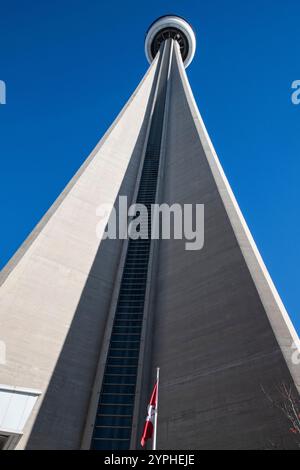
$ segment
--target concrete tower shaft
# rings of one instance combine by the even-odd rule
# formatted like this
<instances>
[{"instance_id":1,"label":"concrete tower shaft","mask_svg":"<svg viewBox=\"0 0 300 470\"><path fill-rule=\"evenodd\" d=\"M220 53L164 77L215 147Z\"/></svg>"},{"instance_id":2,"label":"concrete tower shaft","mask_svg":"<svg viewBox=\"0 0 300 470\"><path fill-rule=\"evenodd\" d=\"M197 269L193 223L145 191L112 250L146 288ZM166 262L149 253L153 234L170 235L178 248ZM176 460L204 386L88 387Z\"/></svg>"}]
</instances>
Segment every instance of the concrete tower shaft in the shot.
<instances>
[{"instance_id":1,"label":"concrete tower shaft","mask_svg":"<svg viewBox=\"0 0 300 470\"><path fill-rule=\"evenodd\" d=\"M144 366L137 367L139 362L143 363L144 342L143 338L146 332L149 318L149 288L155 266L153 258L155 246L150 238L146 239L139 238L130 240L123 246L123 261L119 267L121 275L119 281L115 285L115 301L111 304L109 322L112 327L106 330L107 338L101 352L102 366L98 372L98 387L95 387L88 420L95 422L92 430L88 424L84 440L84 445L93 449L100 450L110 448L129 449L131 442L131 447L135 448L136 444L132 438L132 425L139 415L137 409L139 405L139 386L135 386ZM148 123L147 136L142 154L140 168L134 192L134 202L146 208L150 215L151 205L157 203L157 199L162 167L162 161L166 119L167 112L166 107L170 69L174 43L173 39L167 39L161 44L158 57L157 71L153 83L153 99L151 105L151 117ZM148 230L151 234L152 224L151 217L148 217ZM107 404L119 403L119 406L112 407ZM100 386L100 399L98 392Z\"/></svg>"},{"instance_id":2,"label":"concrete tower shaft","mask_svg":"<svg viewBox=\"0 0 300 470\"><path fill-rule=\"evenodd\" d=\"M157 443L159 449L263 449L272 442L279 448L298 448L293 436L289 431L290 423L279 409L272 407L268 398L280 400L277 388L285 384L297 401L300 387L299 364L293 359L299 339L261 258L235 199L204 125L191 91L185 69L194 55L193 33L187 32L185 21L180 34L186 34L186 45L173 36L174 21L168 16L155 22L146 35L146 53L151 64L145 76L115 121L63 192L2 272L0 280L0 340L6 345L6 362L0 365L0 435L5 437L2 447L24 449L101 449L112 450L138 448L156 365L161 367L159 420ZM202 250L186 251L185 240L142 240L104 239L104 228L112 214L105 214L100 240L95 234L99 219L97 210L101 204L116 206L119 196L127 195L129 203L205 204L205 241ZM166 27L170 28L168 36L160 36Z\"/></svg>"}]
</instances>

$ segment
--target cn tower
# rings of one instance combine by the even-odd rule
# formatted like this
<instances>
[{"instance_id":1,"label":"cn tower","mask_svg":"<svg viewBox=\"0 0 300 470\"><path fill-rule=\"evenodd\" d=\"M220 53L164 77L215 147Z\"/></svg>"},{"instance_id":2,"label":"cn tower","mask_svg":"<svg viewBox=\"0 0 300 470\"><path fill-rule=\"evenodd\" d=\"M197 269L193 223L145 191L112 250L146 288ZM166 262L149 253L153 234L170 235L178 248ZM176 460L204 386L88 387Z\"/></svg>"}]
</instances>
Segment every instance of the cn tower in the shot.
<instances>
[{"instance_id":1,"label":"cn tower","mask_svg":"<svg viewBox=\"0 0 300 470\"><path fill-rule=\"evenodd\" d=\"M64 190L3 270L0 279L0 305L1 341L5 344L6 360L1 366L0 405L0 444L3 449L68 449L119 450L140 449L140 440L156 367L160 366L160 380L157 449L265 449L271 441L286 449L298 448L283 407L290 404L281 391L287 389L294 400L298 399L300 380L299 364L293 359L299 338L263 262L226 177L195 102L186 71L196 57L196 33L185 19L175 15L166 15L153 22L146 33L145 52L149 65L144 77L116 119ZM100 206L117 206L120 196L150 211L155 203L182 208L199 204L204 206L204 239L200 249L187 249L184 238L110 237L103 236L113 214L108 211L102 217L102 227L96 232ZM146 220L152 230L153 219L149 216Z\"/></svg>"}]
</instances>

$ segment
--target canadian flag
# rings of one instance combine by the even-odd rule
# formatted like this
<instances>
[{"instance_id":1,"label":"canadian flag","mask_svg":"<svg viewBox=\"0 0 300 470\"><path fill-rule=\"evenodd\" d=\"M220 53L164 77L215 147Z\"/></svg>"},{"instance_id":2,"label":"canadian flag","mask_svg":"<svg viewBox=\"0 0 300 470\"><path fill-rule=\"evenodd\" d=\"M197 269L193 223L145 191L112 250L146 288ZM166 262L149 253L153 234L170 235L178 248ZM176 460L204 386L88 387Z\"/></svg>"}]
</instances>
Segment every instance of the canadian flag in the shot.
<instances>
[{"instance_id":1,"label":"canadian flag","mask_svg":"<svg viewBox=\"0 0 300 470\"><path fill-rule=\"evenodd\" d=\"M141 444L144 448L147 440L152 438L155 424L155 414L157 411L157 397L158 385L158 381L156 381L151 397L150 402L148 406L148 412L145 423L143 433L141 440Z\"/></svg>"}]
</instances>

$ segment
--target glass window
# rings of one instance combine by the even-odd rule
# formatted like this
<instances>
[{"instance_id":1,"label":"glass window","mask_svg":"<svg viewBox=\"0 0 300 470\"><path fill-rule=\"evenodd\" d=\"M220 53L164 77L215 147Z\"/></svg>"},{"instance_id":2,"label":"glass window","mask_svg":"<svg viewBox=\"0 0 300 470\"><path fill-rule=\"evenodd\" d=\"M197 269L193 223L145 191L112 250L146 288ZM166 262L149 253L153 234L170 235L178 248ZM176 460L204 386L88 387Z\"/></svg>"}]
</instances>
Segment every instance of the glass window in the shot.
<instances>
[{"instance_id":1,"label":"glass window","mask_svg":"<svg viewBox=\"0 0 300 470\"><path fill-rule=\"evenodd\" d=\"M131 426L132 422L132 418L131 417L123 416L117 416L101 415L97 415L96 422L95 426L118 426L122 427L127 426Z\"/></svg>"},{"instance_id":2,"label":"glass window","mask_svg":"<svg viewBox=\"0 0 300 470\"><path fill-rule=\"evenodd\" d=\"M104 379L104 383L107 384L124 384L135 385L136 383L136 375L109 375L105 374Z\"/></svg>"},{"instance_id":3,"label":"glass window","mask_svg":"<svg viewBox=\"0 0 300 470\"><path fill-rule=\"evenodd\" d=\"M105 393L113 393L122 394L120 393L129 394L134 394L135 392L135 383L134 385L118 384L104 384L102 388L102 392Z\"/></svg>"},{"instance_id":4,"label":"glass window","mask_svg":"<svg viewBox=\"0 0 300 470\"><path fill-rule=\"evenodd\" d=\"M139 350L128 349L110 349L109 354L110 358L134 358L138 359L139 354Z\"/></svg>"},{"instance_id":5,"label":"glass window","mask_svg":"<svg viewBox=\"0 0 300 470\"><path fill-rule=\"evenodd\" d=\"M140 334L141 330L142 327L141 322L132 321L131 323L127 320L126 320L121 323L121 321L118 321L118 324L114 326L113 331L113 335L114 333L121 334Z\"/></svg>"},{"instance_id":6,"label":"glass window","mask_svg":"<svg viewBox=\"0 0 300 470\"><path fill-rule=\"evenodd\" d=\"M103 415L132 415L133 411L133 405L120 405L114 404L116 405L101 404L98 410L98 414Z\"/></svg>"},{"instance_id":7,"label":"glass window","mask_svg":"<svg viewBox=\"0 0 300 470\"><path fill-rule=\"evenodd\" d=\"M137 365L138 361L138 358L120 357L108 357L107 364L110 365Z\"/></svg>"},{"instance_id":8,"label":"glass window","mask_svg":"<svg viewBox=\"0 0 300 470\"><path fill-rule=\"evenodd\" d=\"M121 427L95 427L94 432L94 438L102 438L121 439L130 439L131 435L131 427Z\"/></svg>"},{"instance_id":9,"label":"glass window","mask_svg":"<svg viewBox=\"0 0 300 470\"><path fill-rule=\"evenodd\" d=\"M136 341L112 341L111 344L111 349L139 349L139 340L138 342L139 337L138 336Z\"/></svg>"},{"instance_id":10,"label":"glass window","mask_svg":"<svg viewBox=\"0 0 300 470\"><path fill-rule=\"evenodd\" d=\"M106 367L105 375L109 374L126 375L134 375L135 376L137 372L137 367L135 366L122 366L124 367L108 365Z\"/></svg>"},{"instance_id":11,"label":"glass window","mask_svg":"<svg viewBox=\"0 0 300 470\"><path fill-rule=\"evenodd\" d=\"M120 334L112 334L111 339L111 341L116 341L120 342L125 341L139 341L140 334L124 334L126 335Z\"/></svg>"},{"instance_id":12,"label":"glass window","mask_svg":"<svg viewBox=\"0 0 300 470\"><path fill-rule=\"evenodd\" d=\"M144 303L144 300L119 300L118 307L118 311L120 307L125 307L129 308L134 307L143 307Z\"/></svg>"},{"instance_id":13,"label":"glass window","mask_svg":"<svg viewBox=\"0 0 300 470\"><path fill-rule=\"evenodd\" d=\"M118 309L118 313L116 317L116 320L142 320L142 315L143 309L134 307L133 306L130 310L130 312L128 308L120 308Z\"/></svg>"},{"instance_id":14,"label":"glass window","mask_svg":"<svg viewBox=\"0 0 300 470\"><path fill-rule=\"evenodd\" d=\"M91 449L96 450L128 450L130 446L130 440L111 440L93 439Z\"/></svg>"},{"instance_id":15,"label":"glass window","mask_svg":"<svg viewBox=\"0 0 300 470\"><path fill-rule=\"evenodd\" d=\"M141 328L142 324L142 322L141 321L131 320L120 320L120 319L115 321L114 328L122 328L126 327L137 328Z\"/></svg>"},{"instance_id":16,"label":"glass window","mask_svg":"<svg viewBox=\"0 0 300 470\"><path fill-rule=\"evenodd\" d=\"M101 393L101 404L122 404L126 405L133 404L134 400L134 395L130 395L106 394Z\"/></svg>"}]
</instances>

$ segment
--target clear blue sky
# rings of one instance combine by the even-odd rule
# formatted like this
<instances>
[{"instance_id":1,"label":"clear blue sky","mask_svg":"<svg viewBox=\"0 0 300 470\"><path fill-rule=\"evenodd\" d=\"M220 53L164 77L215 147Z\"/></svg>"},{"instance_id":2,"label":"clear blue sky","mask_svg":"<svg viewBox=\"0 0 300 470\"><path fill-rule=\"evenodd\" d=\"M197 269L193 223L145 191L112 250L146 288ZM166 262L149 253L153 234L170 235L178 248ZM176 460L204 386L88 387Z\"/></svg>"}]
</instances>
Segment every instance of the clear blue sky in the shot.
<instances>
[{"instance_id":1,"label":"clear blue sky","mask_svg":"<svg viewBox=\"0 0 300 470\"><path fill-rule=\"evenodd\" d=\"M291 104L291 83L300 77L299 45L300 41L300 0L281 0L149 1L51 0L0 0L0 79L7 83L7 105L0 105L1 211L0 268L5 264L61 191L103 134L132 92L147 69L143 46L144 34L150 23L161 14L174 13L186 17L196 29L198 43L196 55L188 73L197 102L226 173L263 257L296 327L300 330L299 270L300 262L299 182L300 168L300 106Z\"/></svg>"}]
</instances>

